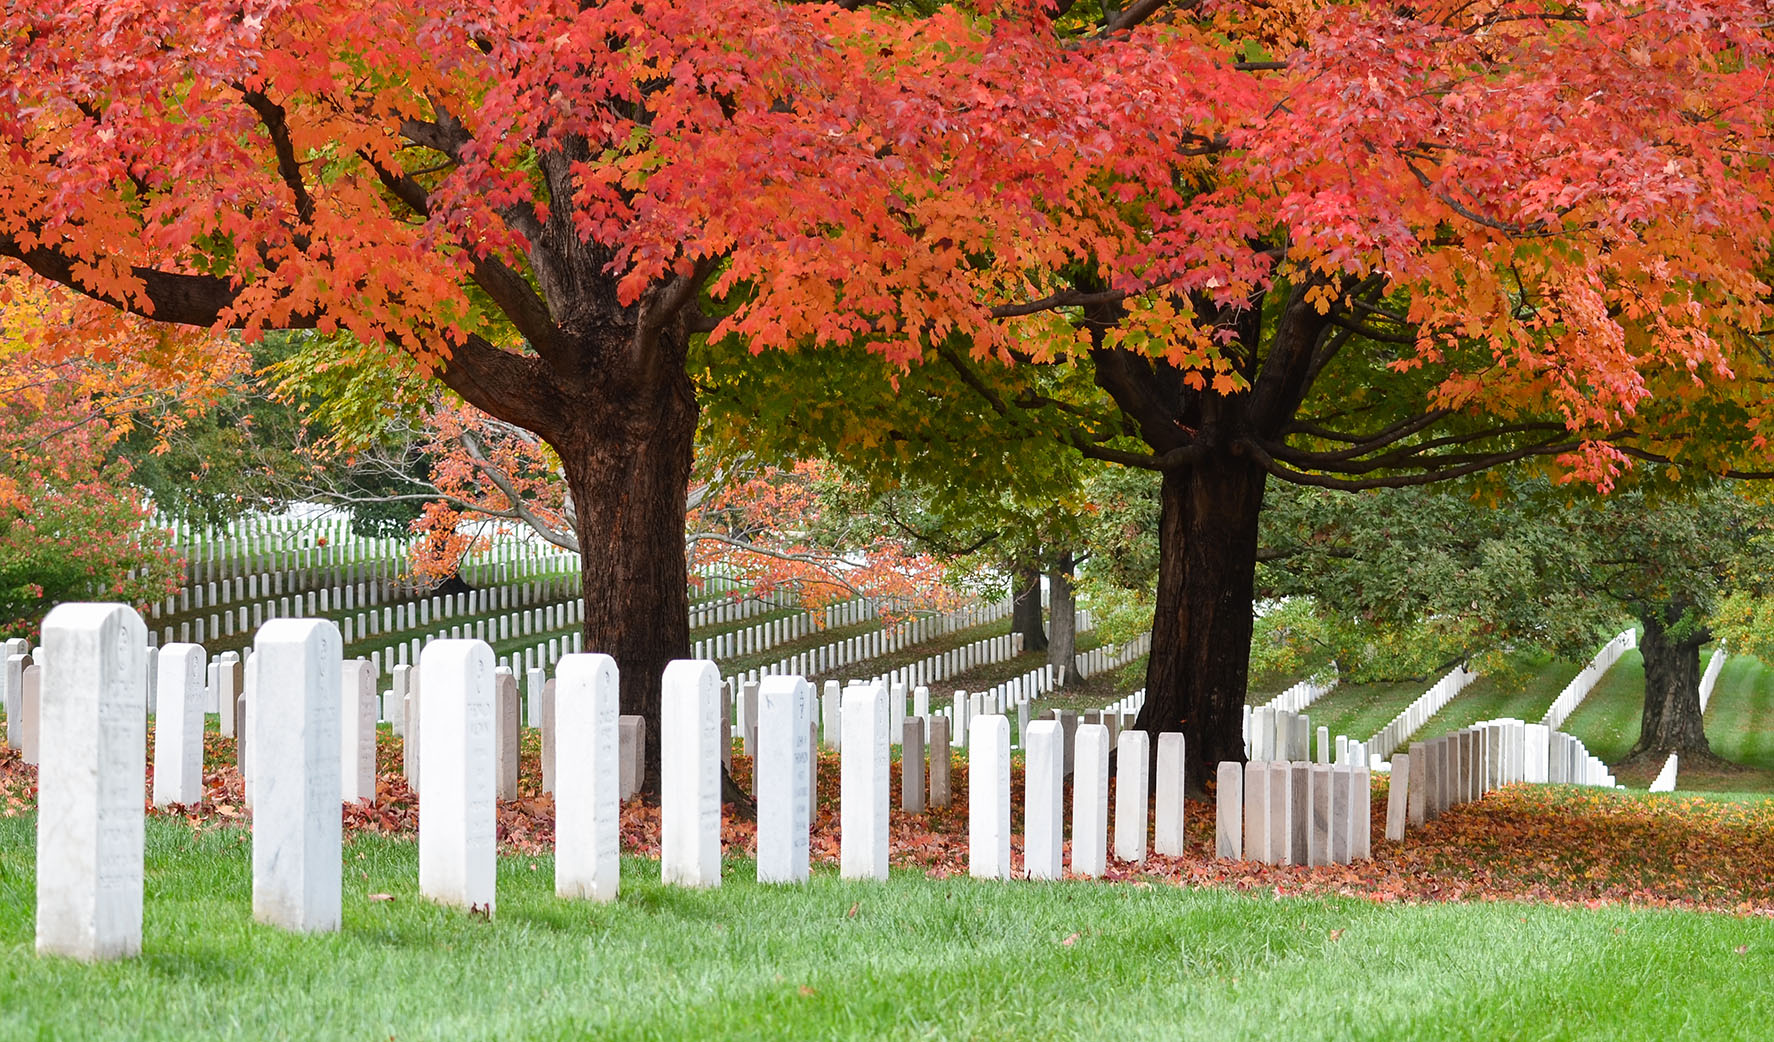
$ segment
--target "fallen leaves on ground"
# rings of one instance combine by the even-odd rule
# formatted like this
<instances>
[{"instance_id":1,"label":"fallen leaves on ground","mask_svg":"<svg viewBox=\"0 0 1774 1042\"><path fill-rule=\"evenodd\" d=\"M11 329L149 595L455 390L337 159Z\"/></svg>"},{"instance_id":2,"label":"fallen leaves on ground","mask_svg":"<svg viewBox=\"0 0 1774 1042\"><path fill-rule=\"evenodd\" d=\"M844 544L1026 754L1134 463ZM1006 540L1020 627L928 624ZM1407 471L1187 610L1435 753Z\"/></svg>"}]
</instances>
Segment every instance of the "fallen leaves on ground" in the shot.
<instances>
[{"instance_id":1,"label":"fallen leaves on ground","mask_svg":"<svg viewBox=\"0 0 1774 1042\"><path fill-rule=\"evenodd\" d=\"M1374 781L1372 861L1322 867L1278 866L1213 858L1213 806L1200 800L1187 803L1186 853L1179 857L1150 855L1142 865L1110 859L1104 882L1230 888L1276 895L1339 895L1381 902L1511 900L1596 907L1611 904L1705 909L1774 917L1774 801L1732 802L1551 786L1513 786L1451 810L1398 843L1384 841L1386 778ZM941 878L967 874L967 764L957 759L953 767L954 802L921 814L892 813L890 828L890 864ZM553 850L553 798L540 791L539 752L533 731L526 734L518 799L498 804L498 839L504 851L535 855ZM344 808L346 833L415 834L418 800L400 772L401 740L384 734L378 744L378 802ZM206 734L206 797L201 805L148 811L182 819L194 829L239 828L248 820L232 739ZM835 866L839 863L839 756L822 752L818 767L818 805L809 849L814 864ZM0 815L22 814L35 804L36 769L22 763L16 750L0 748ZM622 808L621 841L625 852L657 858L660 832L659 808L636 798ZM728 856L751 856L755 850L755 824L729 810L723 815L722 840ZM1020 867L1022 771L1013 767L1013 863ZM750 758L735 753L731 773L743 786L752 778ZM897 765L891 774L896 804L900 787Z\"/></svg>"}]
</instances>

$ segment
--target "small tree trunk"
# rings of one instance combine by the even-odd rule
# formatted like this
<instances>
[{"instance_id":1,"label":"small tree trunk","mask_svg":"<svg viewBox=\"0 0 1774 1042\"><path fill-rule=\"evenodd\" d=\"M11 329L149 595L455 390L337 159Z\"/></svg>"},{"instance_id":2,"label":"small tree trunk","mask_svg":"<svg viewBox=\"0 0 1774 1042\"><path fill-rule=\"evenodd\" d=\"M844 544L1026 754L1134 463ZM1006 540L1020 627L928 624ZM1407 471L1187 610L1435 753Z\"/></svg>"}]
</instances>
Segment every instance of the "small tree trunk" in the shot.
<instances>
[{"instance_id":1,"label":"small tree trunk","mask_svg":"<svg viewBox=\"0 0 1774 1042\"><path fill-rule=\"evenodd\" d=\"M1076 663L1076 604L1072 581L1074 563L1072 555L1068 550L1057 557L1048 572L1050 592L1050 638L1047 647L1049 664L1053 666L1057 683L1064 686L1080 679Z\"/></svg>"},{"instance_id":2,"label":"small tree trunk","mask_svg":"<svg viewBox=\"0 0 1774 1042\"><path fill-rule=\"evenodd\" d=\"M1048 646L1048 639L1044 630L1040 592L1040 572L1036 567L1019 565L1013 569L1013 633L1022 635L1024 652L1044 651Z\"/></svg>"},{"instance_id":3,"label":"small tree trunk","mask_svg":"<svg viewBox=\"0 0 1774 1042\"><path fill-rule=\"evenodd\" d=\"M1169 730L1185 734L1188 786L1199 793L1222 761L1245 761L1241 708L1245 701L1253 620L1252 612L1258 524L1267 474L1249 461L1225 453L1164 474L1161 488L1160 565L1145 702L1137 726L1155 736Z\"/></svg>"},{"instance_id":4,"label":"small tree trunk","mask_svg":"<svg viewBox=\"0 0 1774 1042\"><path fill-rule=\"evenodd\" d=\"M1655 612L1647 612L1642 620L1643 634L1639 647L1644 661L1645 689L1640 738L1627 759L1651 758L1661 760L1673 752L1684 758L1712 759L1712 752L1704 731L1704 723L1699 701L1700 648L1711 636L1703 629L1673 639Z\"/></svg>"}]
</instances>

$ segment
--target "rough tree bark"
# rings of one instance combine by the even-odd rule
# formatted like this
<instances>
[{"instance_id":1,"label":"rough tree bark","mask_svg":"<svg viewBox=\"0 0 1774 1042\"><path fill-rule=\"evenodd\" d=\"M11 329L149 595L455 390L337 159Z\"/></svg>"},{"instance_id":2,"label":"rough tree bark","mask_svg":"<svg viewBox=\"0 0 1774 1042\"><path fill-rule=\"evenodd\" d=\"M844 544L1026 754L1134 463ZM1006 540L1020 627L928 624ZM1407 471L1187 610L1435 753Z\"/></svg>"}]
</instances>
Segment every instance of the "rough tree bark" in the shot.
<instances>
[{"instance_id":1,"label":"rough tree bark","mask_svg":"<svg viewBox=\"0 0 1774 1042\"><path fill-rule=\"evenodd\" d=\"M646 718L646 778L653 784L661 775L661 680L667 662L687 656L689 645L687 567L683 530L698 408L682 364L617 376L622 393L609 395L599 411L573 410L559 428L544 435L559 453L566 481L576 504L575 532L581 549L585 650L610 654L620 665L620 712Z\"/></svg>"},{"instance_id":2,"label":"rough tree bark","mask_svg":"<svg viewBox=\"0 0 1774 1042\"><path fill-rule=\"evenodd\" d=\"M1247 461L1223 454L1164 474L1161 486L1160 557L1152 647L1147 670L1147 700L1140 719L1163 722L1164 730L1182 730L1187 736L1191 782L1203 781L1218 762L1246 758L1240 730L1248 677L1258 524L1266 478L1264 469Z\"/></svg>"},{"instance_id":3,"label":"rough tree bark","mask_svg":"<svg viewBox=\"0 0 1774 1042\"><path fill-rule=\"evenodd\" d=\"M1047 647L1049 664L1054 668L1056 682L1063 686L1080 679L1076 661L1076 599L1072 581L1074 565L1073 556L1068 550L1055 558L1048 571L1050 594L1049 608L1051 637Z\"/></svg>"},{"instance_id":4,"label":"rough tree bark","mask_svg":"<svg viewBox=\"0 0 1774 1042\"><path fill-rule=\"evenodd\" d=\"M1627 762L1646 760L1662 761L1672 752L1684 759L1714 760L1704 729L1704 722L1699 700L1700 648L1712 638L1706 627L1678 627L1674 635L1657 611L1642 612L1643 635L1638 646L1644 661L1645 691L1639 740L1627 757Z\"/></svg>"},{"instance_id":5,"label":"rough tree bark","mask_svg":"<svg viewBox=\"0 0 1774 1042\"><path fill-rule=\"evenodd\" d=\"M1044 628L1040 595L1040 571L1032 566L1019 565L1013 568L1013 611L1012 632L1023 636L1023 651L1028 652L1044 650L1048 647L1048 639Z\"/></svg>"}]
</instances>

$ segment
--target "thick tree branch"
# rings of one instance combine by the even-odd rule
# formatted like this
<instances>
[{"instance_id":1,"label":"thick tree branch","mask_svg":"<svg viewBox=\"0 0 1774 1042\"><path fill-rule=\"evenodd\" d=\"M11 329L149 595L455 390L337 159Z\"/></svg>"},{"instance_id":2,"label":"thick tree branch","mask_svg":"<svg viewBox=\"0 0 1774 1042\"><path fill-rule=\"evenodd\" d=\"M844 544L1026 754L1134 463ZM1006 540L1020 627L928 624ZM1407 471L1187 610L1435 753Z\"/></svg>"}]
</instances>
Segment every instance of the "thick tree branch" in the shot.
<instances>
[{"instance_id":1,"label":"thick tree branch","mask_svg":"<svg viewBox=\"0 0 1774 1042\"><path fill-rule=\"evenodd\" d=\"M1272 475L1295 484L1351 491L1424 485L1458 478L1521 459L1571 451L1578 447L1579 442L1539 443L1481 457L1463 465L1376 478L1354 479L1332 477L1298 470L1280 463L1253 439L1243 438L1233 443L1234 451L1249 455Z\"/></svg>"}]
</instances>

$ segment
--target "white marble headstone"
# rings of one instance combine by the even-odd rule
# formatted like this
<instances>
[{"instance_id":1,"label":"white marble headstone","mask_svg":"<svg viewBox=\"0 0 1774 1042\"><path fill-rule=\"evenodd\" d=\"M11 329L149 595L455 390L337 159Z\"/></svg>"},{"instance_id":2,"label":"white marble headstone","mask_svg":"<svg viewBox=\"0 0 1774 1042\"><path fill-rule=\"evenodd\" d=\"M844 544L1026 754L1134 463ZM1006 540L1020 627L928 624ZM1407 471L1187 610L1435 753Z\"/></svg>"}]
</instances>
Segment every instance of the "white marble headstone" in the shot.
<instances>
[{"instance_id":1,"label":"white marble headstone","mask_svg":"<svg viewBox=\"0 0 1774 1042\"><path fill-rule=\"evenodd\" d=\"M134 610L117 604L69 603L53 608L43 623L43 663L47 676L42 701L36 859L36 951L91 961L130 956L141 950L146 740L146 627Z\"/></svg>"},{"instance_id":2,"label":"white marble headstone","mask_svg":"<svg viewBox=\"0 0 1774 1042\"><path fill-rule=\"evenodd\" d=\"M1002 715L986 714L974 718L970 726L969 815L969 873L974 878L1009 879L1011 875L1011 796L1010 729L1008 719Z\"/></svg>"},{"instance_id":3,"label":"white marble headstone","mask_svg":"<svg viewBox=\"0 0 1774 1042\"><path fill-rule=\"evenodd\" d=\"M1053 719L1030 722L1025 741L1025 820L1024 851L1025 871L1030 879L1057 879L1061 877L1064 834L1064 785L1063 740L1059 723Z\"/></svg>"},{"instance_id":4,"label":"white marble headstone","mask_svg":"<svg viewBox=\"0 0 1774 1042\"><path fill-rule=\"evenodd\" d=\"M1148 827L1150 750L1150 735L1145 731L1132 730L1121 733L1117 745L1117 776L1114 829L1116 858L1123 861L1143 862L1146 856Z\"/></svg>"},{"instance_id":5,"label":"white marble headstone","mask_svg":"<svg viewBox=\"0 0 1774 1042\"><path fill-rule=\"evenodd\" d=\"M1072 829L1071 868L1075 875L1099 878L1106 870L1107 841L1109 741L1107 726L1100 724L1079 724L1075 734L1077 746L1074 761L1074 794Z\"/></svg>"},{"instance_id":6,"label":"white marble headstone","mask_svg":"<svg viewBox=\"0 0 1774 1042\"><path fill-rule=\"evenodd\" d=\"M376 801L376 700L373 667L366 659L344 660L340 666L340 795L343 802Z\"/></svg>"},{"instance_id":7,"label":"white marble headstone","mask_svg":"<svg viewBox=\"0 0 1774 1042\"><path fill-rule=\"evenodd\" d=\"M801 883L809 878L809 836L811 820L811 793L809 788L810 722L814 697L812 685L799 676L768 676L762 681L757 695L759 701L755 795L757 806L757 880L763 883Z\"/></svg>"},{"instance_id":8,"label":"white marble headstone","mask_svg":"<svg viewBox=\"0 0 1774 1042\"><path fill-rule=\"evenodd\" d=\"M206 663L204 649L195 643L173 643L162 648L158 660L158 713L156 717L153 787L153 802L158 808L173 804L196 805L203 800L203 743Z\"/></svg>"},{"instance_id":9,"label":"white marble headstone","mask_svg":"<svg viewBox=\"0 0 1774 1042\"><path fill-rule=\"evenodd\" d=\"M661 870L664 883L695 887L716 887L721 882L720 679L716 663L705 660L676 660L668 664L663 677L661 739Z\"/></svg>"},{"instance_id":10,"label":"white marble headstone","mask_svg":"<svg viewBox=\"0 0 1774 1042\"><path fill-rule=\"evenodd\" d=\"M888 876L890 784L887 695L879 682L851 687L843 692L840 780L840 873L843 878L885 880Z\"/></svg>"},{"instance_id":11,"label":"white marble headstone","mask_svg":"<svg viewBox=\"0 0 1774 1042\"><path fill-rule=\"evenodd\" d=\"M614 658L603 654L574 653L563 657L556 666L555 721L563 745L577 753L560 758L555 776L556 834L555 888L558 897L612 901L618 897L620 876L620 806L621 786L618 713L619 705L619 673Z\"/></svg>"},{"instance_id":12,"label":"white marble headstone","mask_svg":"<svg viewBox=\"0 0 1774 1042\"><path fill-rule=\"evenodd\" d=\"M419 672L424 676L424 714L418 737L426 784L419 808L420 894L434 901L492 915L496 907L495 845L496 841L494 684L494 656L488 644L477 640L444 639L431 641L421 652Z\"/></svg>"},{"instance_id":13,"label":"white marble headstone","mask_svg":"<svg viewBox=\"0 0 1774 1042\"><path fill-rule=\"evenodd\" d=\"M248 721L254 780L252 842L254 919L262 923L305 932L335 931L341 924L341 714L342 639L334 623L320 619L276 619L259 628L255 638L256 690Z\"/></svg>"}]
</instances>

